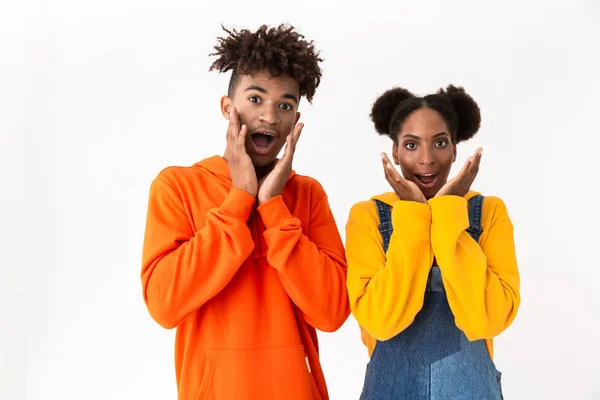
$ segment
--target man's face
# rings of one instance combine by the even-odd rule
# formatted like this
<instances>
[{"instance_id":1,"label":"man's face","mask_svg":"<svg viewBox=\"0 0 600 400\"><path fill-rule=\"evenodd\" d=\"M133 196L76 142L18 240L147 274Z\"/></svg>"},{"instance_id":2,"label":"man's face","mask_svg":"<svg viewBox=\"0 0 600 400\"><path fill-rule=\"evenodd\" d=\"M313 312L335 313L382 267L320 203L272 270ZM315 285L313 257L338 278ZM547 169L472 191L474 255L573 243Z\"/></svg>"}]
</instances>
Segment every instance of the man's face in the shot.
<instances>
[{"instance_id":1,"label":"man's face","mask_svg":"<svg viewBox=\"0 0 600 400\"><path fill-rule=\"evenodd\" d=\"M223 97L221 104L222 112L225 118L229 119L229 111L232 105L237 109L242 124L247 125L246 150L256 168L265 167L270 165L277 157L286 142L286 138L292 131L300 116L297 110L300 97L300 91L299 82L287 75L273 77L266 71L260 71L250 75L241 75L232 97Z\"/></svg>"}]
</instances>

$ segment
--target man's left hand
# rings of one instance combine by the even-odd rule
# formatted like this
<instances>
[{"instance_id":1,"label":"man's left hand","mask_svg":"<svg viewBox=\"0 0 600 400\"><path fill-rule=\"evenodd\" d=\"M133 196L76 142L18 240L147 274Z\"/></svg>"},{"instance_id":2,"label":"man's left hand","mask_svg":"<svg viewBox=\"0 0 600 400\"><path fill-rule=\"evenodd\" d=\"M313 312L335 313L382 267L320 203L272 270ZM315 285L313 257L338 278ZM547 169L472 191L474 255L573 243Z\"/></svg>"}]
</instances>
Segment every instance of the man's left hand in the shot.
<instances>
[{"instance_id":1,"label":"man's left hand","mask_svg":"<svg viewBox=\"0 0 600 400\"><path fill-rule=\"evenodd\" d=\"M259 186L257 198L259 206L272 198L280 195L292 171L292 162L296 146L304 125L303 123L299 123L288 136L286 139L286 144L283 156L282 158L275 161L275 164L270 173L259 181Z\"/></svg>"}]
</instances>

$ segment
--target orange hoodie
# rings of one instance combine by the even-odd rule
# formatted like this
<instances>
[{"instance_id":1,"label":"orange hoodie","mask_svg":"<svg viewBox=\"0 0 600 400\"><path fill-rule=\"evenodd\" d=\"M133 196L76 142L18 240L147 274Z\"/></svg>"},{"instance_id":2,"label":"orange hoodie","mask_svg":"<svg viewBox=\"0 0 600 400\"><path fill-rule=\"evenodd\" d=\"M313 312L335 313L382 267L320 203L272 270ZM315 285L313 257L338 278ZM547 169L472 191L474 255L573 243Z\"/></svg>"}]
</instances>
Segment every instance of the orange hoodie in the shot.
<instances>
[{"instance_id":1,"label":"orange hoodie","mask_svg":"<svg viewBox=\"0 0 600 400\"><path fill-rule=\"evenodd\" d=\"M232 188L227 162L222 157L214 156L188 167L169 167L162 171L151 185L144 243L141 275L145 302L153 319L167 329L177 328L175 353L176 375L180 400L328 399L328 392L319 361L316 329L329 332L337 330L350 314L346 285L346 263L343 245L324 190L316 180L292 173L282 194L255 208L256 199L243 190Z\"/></svg>"}]
</instances>

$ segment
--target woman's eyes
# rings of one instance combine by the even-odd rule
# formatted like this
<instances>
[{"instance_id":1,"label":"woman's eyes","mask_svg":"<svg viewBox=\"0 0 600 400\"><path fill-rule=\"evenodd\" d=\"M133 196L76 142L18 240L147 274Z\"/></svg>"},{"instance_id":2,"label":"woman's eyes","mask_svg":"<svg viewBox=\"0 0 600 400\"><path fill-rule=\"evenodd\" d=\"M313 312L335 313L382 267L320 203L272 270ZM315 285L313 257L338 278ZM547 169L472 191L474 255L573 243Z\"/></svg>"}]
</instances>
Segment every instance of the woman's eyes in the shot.
<instances>
[{"instance_id":1,"label":"woman's eyes","mask_svg":"<svg viewBox=\"0 0 600 400\"><path fill-rule=\"evenodd\" d=\"M448 145L448 141L446 140L437 140L435 144L436 147L443 148L447 146ZM412 142L408 142L404 144L404 147L410 150L413 150L417 148L417 147L416 143Z\"/></svg>"}]
</instances>

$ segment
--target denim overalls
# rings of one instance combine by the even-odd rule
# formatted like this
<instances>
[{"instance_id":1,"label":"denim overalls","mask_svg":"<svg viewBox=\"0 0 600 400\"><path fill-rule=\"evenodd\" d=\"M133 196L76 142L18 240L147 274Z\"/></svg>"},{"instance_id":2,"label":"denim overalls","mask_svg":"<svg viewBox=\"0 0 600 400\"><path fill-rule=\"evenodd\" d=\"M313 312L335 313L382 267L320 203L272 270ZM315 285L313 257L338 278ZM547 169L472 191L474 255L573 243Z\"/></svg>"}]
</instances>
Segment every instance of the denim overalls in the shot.
<instances>
[{"instance_id":1,"label":"denim overalls","mask_svg":"<svg viewBox=\"0 0 600 400\"><path fill-rule=\"evenodd\" d=\"M361 400L502 400L501 377L488 353L484 340L469 341L465 335L455 324L454 316L449 306L442 281L440 270L435 260L427 281L423 306L410 326L391 339L377 342L367 367ZM383 240L384 250L386 253L393 230L390 206L375 199L378 210L380 225L379 229ZM483 196L479 195L469 201L469 233L477 242L482 232L480 224L483 200Z\"/></svg>"}]
</instances>

